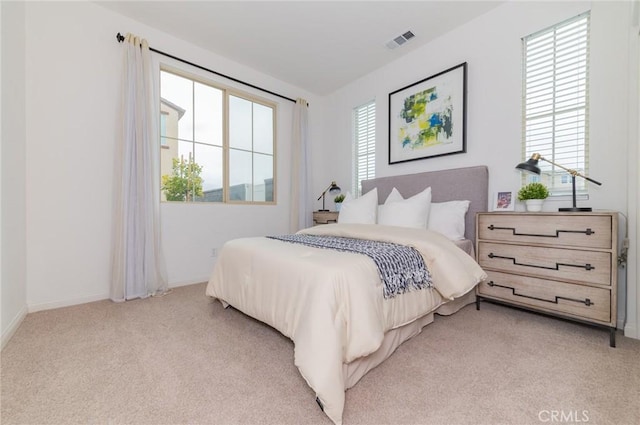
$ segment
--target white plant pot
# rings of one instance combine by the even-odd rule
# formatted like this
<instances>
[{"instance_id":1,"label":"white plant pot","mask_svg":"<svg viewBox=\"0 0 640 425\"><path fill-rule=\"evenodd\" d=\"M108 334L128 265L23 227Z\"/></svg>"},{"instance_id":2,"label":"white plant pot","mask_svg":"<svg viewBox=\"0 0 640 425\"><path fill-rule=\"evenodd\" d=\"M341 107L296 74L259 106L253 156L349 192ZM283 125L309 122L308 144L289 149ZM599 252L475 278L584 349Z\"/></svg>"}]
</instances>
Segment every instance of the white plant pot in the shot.
<instances>
[{"instance_id":1,"label":"white plant pot","mask_svg":"<svg viewBox=\"0 0 640 425\"><path fill-rule=\"evenodd\" d=\"M544 199L531 199L525 201L526 206L526 210L530 212L538 212L542 211L542 207L544 202Z\"/></svg>"},{"instance_id":2,"label":"white plant pot","mask_svg":"<svg viewBox=\"0 0 640 425\"><path fill-rule=\"evenodd\" d=\"M341 207L342 203L335 203L335 210L339 212Z\"/></svg>"}]
</instances>

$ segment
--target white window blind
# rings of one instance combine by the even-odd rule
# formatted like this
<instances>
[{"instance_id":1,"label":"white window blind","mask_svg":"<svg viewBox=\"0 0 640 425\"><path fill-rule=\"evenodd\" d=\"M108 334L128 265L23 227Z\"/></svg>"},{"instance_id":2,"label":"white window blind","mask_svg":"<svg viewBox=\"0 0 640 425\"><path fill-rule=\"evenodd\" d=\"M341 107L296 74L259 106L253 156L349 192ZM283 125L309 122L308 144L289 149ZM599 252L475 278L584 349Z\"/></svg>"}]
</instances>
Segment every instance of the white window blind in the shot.
<instances>
[{"instance_id":1,"label":"white window blind","mask_svg":"<svg viewBox=\"0 0 640 425\"><path fill-rule=\"evenodd\" d=\"M523 160L527 159L534 153L539 153L544 157L566 167L588 175L589 63L589 47L590 15L588 12L523 38L523 132L524 136L523 151ZM544 161L540 161L541 176L524 175L525 182L540 181L548 186L552 195L564 195L571 192L571 179L567 172ZM575 179L578 192L586 193L585 179Z\"/></svg>"},{"instance_id":2,"label":"white window blind","mask_svg":"<svg viewBox=\"0 0 640 425\"><path fill-rule=\"evenodd\" d=\"M361 191L361 181L373 178L375 177L375 100L354 108L354 156L355 160L354 173L354 191L359 195Z\"/></svg>"}]
</instances>

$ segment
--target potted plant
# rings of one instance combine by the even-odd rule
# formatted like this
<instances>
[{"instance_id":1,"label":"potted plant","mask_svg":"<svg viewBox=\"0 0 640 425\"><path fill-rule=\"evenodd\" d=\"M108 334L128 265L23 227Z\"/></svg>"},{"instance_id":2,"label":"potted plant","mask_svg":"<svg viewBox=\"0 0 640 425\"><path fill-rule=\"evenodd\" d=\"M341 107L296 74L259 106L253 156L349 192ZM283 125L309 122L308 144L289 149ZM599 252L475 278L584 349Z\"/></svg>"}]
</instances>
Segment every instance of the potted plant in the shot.
<instances>
[{"instance_id":1,"label":"potted plant","mask_svg":"<svg viewBox=\"0 0 640 425\"><path fill-rule=\"evenodd\" d=\"M545 199L549 196L549 192L546 186L542 183L534 182L526 185L521 188L518 193L518 200L525 201L527 211L537 212L542 210L542 206Z\"/></svg>"},{"instance_id":2,"label":"potted plant","mask_svg":"<svg viewBox=\"0 0 640 425\"><path fill-rule=\"evenodd\" d=\"M341 205L345 198L345 195L343 194L339 194L334 198L335 206L336 211L340 211L340 209Z\"/></svg>"}]
</instances>

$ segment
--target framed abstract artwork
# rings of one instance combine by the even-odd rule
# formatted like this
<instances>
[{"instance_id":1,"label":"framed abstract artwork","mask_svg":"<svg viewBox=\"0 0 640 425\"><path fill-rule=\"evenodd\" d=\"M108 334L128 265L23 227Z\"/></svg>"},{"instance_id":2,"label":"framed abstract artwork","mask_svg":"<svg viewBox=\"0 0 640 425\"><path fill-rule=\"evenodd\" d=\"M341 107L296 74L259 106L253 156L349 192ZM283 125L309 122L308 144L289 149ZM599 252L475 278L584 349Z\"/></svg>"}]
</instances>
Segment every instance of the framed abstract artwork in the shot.
<instances>
[{"instance_id":1,"label":"framed abstract artwork","mask_svg":"<svg viewBox=\"0 0 640 425\"><path fill-rule=\"evenodd\" d=\"M419 81L389 94L389 164L397 163L466 152L466 78L467 62L461 64Z\"/></svg>"}]
</instances>

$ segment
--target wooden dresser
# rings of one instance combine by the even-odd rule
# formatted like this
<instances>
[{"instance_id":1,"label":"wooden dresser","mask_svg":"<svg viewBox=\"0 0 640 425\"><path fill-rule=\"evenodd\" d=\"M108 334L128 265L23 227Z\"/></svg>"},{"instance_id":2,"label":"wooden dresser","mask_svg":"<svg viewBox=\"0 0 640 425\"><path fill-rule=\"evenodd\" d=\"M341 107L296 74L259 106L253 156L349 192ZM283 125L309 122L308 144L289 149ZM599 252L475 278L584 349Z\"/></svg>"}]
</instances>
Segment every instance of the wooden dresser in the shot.
<instances>
[{"instance_id":1,"label":"wooden dresser","mask_svg":"<svg viewBox=\"0 0 640 425\"><path fill-rule=\"evenodd\" d=\"M608 328L610 332L610 345L615 348L615 332L617 316L617 240L618 212L545 212L539 213L497 212L493 213L478 213L476 217L476 249L478 262L488 275L488 279L477 287L477 309L481 299L487 299Z\"/></svg>"}]
</instances>

